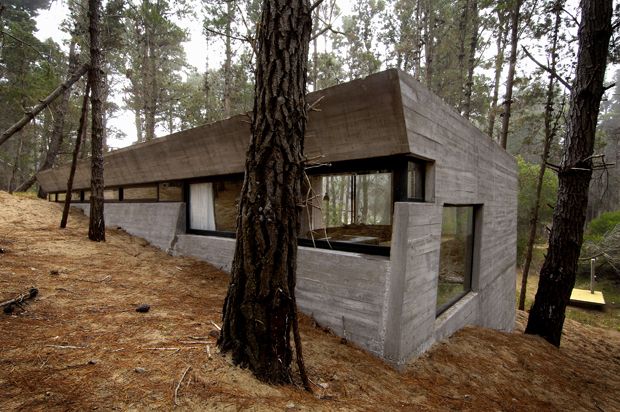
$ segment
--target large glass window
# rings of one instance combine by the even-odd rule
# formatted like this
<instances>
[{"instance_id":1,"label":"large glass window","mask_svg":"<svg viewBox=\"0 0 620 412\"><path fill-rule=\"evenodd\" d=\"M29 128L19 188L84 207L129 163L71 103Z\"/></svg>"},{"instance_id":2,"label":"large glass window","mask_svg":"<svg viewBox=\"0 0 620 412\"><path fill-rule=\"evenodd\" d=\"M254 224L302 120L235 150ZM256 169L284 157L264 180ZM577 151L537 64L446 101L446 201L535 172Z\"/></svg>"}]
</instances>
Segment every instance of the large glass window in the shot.
<instances>
[{"instance_id":1,"label":"large glass window","mask_svg":"<svg viewBox=\"0 0 620 412\"><path fill-rule=\"evenodd\" d=\"M225 232L236 232L236 226L239 202L243 181L240 179L231 179L204 183L190 184L190 229L199 230Z\"/></svg>"},{"instance_id":2,"label":"large glass window","mask_svg":"<svg viewBox=\"0 0 620 412\"><path fill-rule=\"evenodd\" d=\"M381 246L389 246L391 238L392 200L392 172L374 171L372 172L339 174L310 177L311 191L304 190L304 194L309 194L307 201L308 207L301 216L302 230L299 237L321 241L340 242Z\"/></svg>"},{"instance_id":3,"label":"large glass window","mask_svg":"<svg viewBox=\"0 0 620 412\"><path fill-rule=\"evenodd\" d=\"M232 232L236 231L236 226L239 202L243 181L241 180L225 180L213 183L214 191L214 202L215 222L216 230Z\"/></svg>"},{"instance_id":4,"label":"large glass window","mask_svg":"<svg viewBox=\"0 0 620 412\"><path fill-rule=\"evenodd\" d=\"M104 201L115 201L119 200L119 190L117 189L107 189L105 190L104 191Z\"/></svg>"},{"instance_id":5,"label":"large glass window","mask_svg":"<svg viewBox=\"0 0 620 412\"><path fill-rule=\"evenodd\" d=\"M465 295L471 288L471 279L473 252L474 228L474 206L444 206L443 212L439 269L439 276L437 296L437 313L441 312Z\"/></svg>"}]
</instances>

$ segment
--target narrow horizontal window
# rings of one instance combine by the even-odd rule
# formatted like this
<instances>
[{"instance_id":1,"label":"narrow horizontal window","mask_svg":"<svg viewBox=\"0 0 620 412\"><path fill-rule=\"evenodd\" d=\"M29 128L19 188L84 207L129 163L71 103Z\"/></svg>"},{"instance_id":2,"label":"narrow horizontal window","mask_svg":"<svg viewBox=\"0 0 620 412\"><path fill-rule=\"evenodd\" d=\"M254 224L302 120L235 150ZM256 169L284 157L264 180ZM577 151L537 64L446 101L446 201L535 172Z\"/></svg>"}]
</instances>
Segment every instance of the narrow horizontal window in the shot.
<instances>
[{"instance_id":1,"label":"narrow horizontal window","mask_svg":"<svg viewBox=\"0 0 620 412\"><path fill-rule=\"evenodd\" d=\"M159 184L159 201L183 202L183 186L181 182L167 182Z\"/></svg>"},{"instance_id":2,"label":"narrow horizontal window","mask_svg":"<svg viewBox=\"0 0 620 412\"><path fill-rule=\"evenodd\" d=\"M135 201L139 200L146 201L157 201L157 186L153 185L151 186L129 187L123 187L123 201L131 200Z\"/></svg>"}]
</instances>

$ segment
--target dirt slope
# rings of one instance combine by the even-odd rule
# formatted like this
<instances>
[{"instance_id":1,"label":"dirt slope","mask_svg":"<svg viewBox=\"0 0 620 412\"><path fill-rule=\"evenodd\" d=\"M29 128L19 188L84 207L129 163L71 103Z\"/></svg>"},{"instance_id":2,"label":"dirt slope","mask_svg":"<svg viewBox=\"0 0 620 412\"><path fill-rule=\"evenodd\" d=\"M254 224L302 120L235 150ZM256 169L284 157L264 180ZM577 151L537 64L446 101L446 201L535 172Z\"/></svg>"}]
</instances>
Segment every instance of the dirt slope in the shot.
<instances>
[{"instance_id":1,"label":"dirt slope","mask_svg":"<svg viewBox=\"0 0 620 412\"><path fill-rule=\"evenodd\" d=\"M212 321L219 323L227 282L227 275L196 259L171 257L120 230L109 229L105 244L87 241L87 219L77 212L71 215L69 229L57 229L61 211L58 205L0 193L0 249L0 300L5 300L36 285L40 296L12 315L0 314L0 410L173 409L175 390L184 371L190 367L177 391L178 409L197 410L510 410L585 410L620 411L620 333L567 322L563 347L559 350L534 337L468 327L411 364L404 373L398 373L358 348L344 344L306 318L302 319L302 335L310 378L316 385L314 395L295 387L271 387L255 381L248 371L231 366L228 358L216 353ZM137 313L134 308L143 302L152 305L149 313ZM520 313L517 328L522 329L524 315Z\"/></svg>"}]
</instances>

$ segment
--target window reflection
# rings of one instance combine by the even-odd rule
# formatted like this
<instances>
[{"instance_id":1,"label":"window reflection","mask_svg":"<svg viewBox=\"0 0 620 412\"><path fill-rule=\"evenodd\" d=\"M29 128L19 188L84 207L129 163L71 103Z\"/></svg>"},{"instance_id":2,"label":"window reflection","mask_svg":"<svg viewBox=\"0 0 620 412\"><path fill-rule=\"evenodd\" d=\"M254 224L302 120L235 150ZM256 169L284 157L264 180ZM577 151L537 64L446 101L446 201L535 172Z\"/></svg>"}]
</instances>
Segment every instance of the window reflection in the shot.
<instances>
[{"instance_id":1,"label":"window reflection","mask_svg":"<svg viewBox=\"0 0 620 412\"><path fill-rule=\"evenodd\" d=\"M312 186L308 207L301 215L302 229L300 237L309 239L333 241L385 246L389 246L391 237L392 201L392 172L375 171L376 172L339 174L319 176L313 176L309 179Z\"/></svg>"},{"instance_id":2,"label":"window reflection","mask_svg":"<svg viewBox=\"0 0 620 412\"><path fill-rule=\"evenodd\" d=\"M473 250L474 222L474 206L444 206L443 211L439 269L439 278L437 296L437 309L439 313L456 301L471 289L471 274Z\"/></svg>"}]
</instances>

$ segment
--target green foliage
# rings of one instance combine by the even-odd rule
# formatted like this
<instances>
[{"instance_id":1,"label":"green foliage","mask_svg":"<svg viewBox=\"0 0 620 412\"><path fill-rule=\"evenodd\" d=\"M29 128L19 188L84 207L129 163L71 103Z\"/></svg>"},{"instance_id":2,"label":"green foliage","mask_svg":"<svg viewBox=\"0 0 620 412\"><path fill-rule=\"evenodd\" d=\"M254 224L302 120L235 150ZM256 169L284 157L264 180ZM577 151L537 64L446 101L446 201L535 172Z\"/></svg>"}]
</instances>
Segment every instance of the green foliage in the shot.
<instances>
[{"instance_id":1,"label":"green foliage","mask_svg":"<svg viewBox=\"0 0 620 412\"><path fill-rule=\"evenodd\" d=\"M535 205L536 199L536 190L538 178L540 171L540 166L535 164L529 163L519 156L517 156L517 161L519 170L518 183L519 188L518 197L517 240L518 256L521 257L526 246L529 234L529 227L532 211ZM537 233L538 238L545 236L544 227L551 223L553 211L550 206L555 204L558 186L558 180L556 175L546 168L541 193Z\"/></svg>"},{"instance_id":2,"label":"green foliage","mask_svg":"<svg viewBox=\"0 0 620 412\"><path fill-rule=\"evenodd\" d=\"M587 229L587 236L590 238L599 238L601 237L613 229L615 226L620 225L620 208L619 210L604 213L589 223Z\"/></svg>"}]
</instances>

